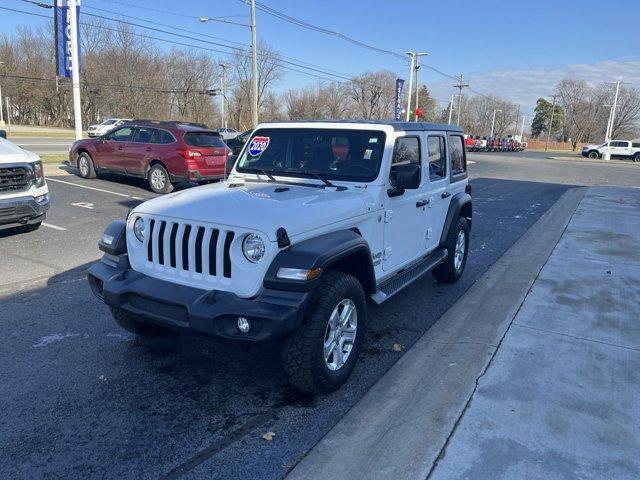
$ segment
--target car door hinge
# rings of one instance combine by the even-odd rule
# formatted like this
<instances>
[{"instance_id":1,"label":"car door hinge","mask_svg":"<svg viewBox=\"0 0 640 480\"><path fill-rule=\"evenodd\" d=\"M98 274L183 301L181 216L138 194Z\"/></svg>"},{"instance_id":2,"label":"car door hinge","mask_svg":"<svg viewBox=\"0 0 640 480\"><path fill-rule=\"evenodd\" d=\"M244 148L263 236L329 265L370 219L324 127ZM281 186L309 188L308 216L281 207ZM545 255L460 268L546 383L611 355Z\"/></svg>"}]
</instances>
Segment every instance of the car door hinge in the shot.
<instances>
[{"instance_id":1,"label":"car door hinge","mask_svg":"<svg viewBox=\"0 0 640 480\"><path fill-rule=\"evenodd\" d=\"M390 247L386 247L383 252L383 261L384 261L388 260L391 255L392 251L392 248Z\"/></svg>"},{"instance_id":2,"label":"car door hinge","mask_svg":"<svg viewBox=\"0 0 640 480\"><path fill-rule=\"evenodd\" d=\"M386 210L384 214L384 221L385 223L389 223L392 220L393 216L393 210Z\"/></svg>"}]
</instances>

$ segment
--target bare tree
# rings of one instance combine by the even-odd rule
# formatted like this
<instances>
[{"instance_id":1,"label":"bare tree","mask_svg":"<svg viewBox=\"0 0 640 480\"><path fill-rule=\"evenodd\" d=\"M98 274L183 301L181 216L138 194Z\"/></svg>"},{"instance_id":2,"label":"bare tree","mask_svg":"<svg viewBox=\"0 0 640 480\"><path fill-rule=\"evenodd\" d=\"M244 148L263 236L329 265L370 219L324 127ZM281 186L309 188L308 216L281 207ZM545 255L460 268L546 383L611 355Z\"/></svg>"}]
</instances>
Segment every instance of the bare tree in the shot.
<instances>
[{"instance_id":1,"label":"bare tree","mask_svg":"<svg viewBox=\"0 0 640 480\"><path fill-rule=\"evenodd\" d=\"M350 91L351 97L355 103L355 112L361 119L387 119L392 118L395 101L395 83L396 75L389 71L379 71L375 72L368 72L351 80Z\"/></svg>"}]
</instances>

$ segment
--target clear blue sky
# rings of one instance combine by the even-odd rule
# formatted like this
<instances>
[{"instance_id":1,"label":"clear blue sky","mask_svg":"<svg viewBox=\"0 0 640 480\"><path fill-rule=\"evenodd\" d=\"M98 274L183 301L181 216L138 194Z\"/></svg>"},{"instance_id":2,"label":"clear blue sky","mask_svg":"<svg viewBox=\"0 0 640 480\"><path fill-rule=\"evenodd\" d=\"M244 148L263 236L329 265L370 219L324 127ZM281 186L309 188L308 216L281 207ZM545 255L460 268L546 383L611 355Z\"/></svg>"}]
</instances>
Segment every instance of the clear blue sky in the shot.
<instances>
[{"instance_id":1,"label":"clear blue sky","mask_svg":"<svg viewBox=\"0 0 640 480\"><path fill-rule=\"evenodd\" d=\"M526 3L526 7L518 8L517 3L492 0L459 2L418 0L391 1L367 0L261 0L264 4L307 22L346 34L360 41L393 51L420 50L432 53L424 62L451 74L464 73L473 87L484 93L495 93L521 103L525 111L530 111L534 97L550 93L557 80L568 75L579 76L595 83L611 79L623 79L640 87L640 35L638 28L640 0L613 0L605 3L594 0L543 0ZM366 50L336 38L302 28L257 11L258 35L284 55L348 75L354 75L367 70L388 69L406 78L406 68L402 61L391 56ZM248 28L218 23L200 24L194 16L227 16L232 21L248 23L248 6L240 0L83 0L83 6L99 8L169 24L181 28L218 36L228 41L249 43ZM452 81L423 68L421 76L439 98L449 98ZM20 24L44 23L43 19L0 10L0 31L7 32ZM280 88L296 87L318 81L303 74L289 72ZM50 11L16 0L0 0L0 5L45 14ZM176 12L183 16L166 14L134 7L125 4ZM85 8L84 12L113 16L109 13ZM616 20L606 21L608 14Z\"/></svg>"}]
</instances>

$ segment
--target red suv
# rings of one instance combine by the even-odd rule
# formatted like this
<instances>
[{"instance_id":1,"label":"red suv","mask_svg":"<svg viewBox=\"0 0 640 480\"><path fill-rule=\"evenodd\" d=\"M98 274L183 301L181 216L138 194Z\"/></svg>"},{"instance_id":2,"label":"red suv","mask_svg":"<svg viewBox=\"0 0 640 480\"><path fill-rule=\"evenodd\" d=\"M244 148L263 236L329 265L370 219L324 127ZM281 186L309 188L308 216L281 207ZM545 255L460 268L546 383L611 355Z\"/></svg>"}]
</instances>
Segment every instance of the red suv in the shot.
<instances>
[{"instance_id":1,"label":"red suv","mask_svg":"<svg viewBox=\"0 0 640 480\"><path fill-rule=\"evenodd\" d=\"M94 178L102 172L110 172L145 178L149 183L150 189L157 193L170 193L175 183L184 182L205 182L211 180L224 178L227 158L230 151L219 134L201 125L176 122L142 121L132 121L96 138L77 141L73 144L69 154L69 164L78 168L79 175L84 178Z\"/></svg>"}]
</instances>

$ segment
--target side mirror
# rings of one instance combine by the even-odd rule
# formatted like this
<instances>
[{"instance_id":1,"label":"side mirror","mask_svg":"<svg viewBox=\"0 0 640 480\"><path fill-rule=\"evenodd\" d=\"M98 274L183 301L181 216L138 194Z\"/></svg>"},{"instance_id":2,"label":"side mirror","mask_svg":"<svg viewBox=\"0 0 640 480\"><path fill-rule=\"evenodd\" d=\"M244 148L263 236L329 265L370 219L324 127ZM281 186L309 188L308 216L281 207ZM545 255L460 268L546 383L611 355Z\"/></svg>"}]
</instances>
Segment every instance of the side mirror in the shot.
<instances>
[{"instance_id":1,"label":"side mirror","mask_svg":"<svg viewBox=\"0 0 640 480\"><path fill-rule=\"evenodd\" d=\"M392 166L390 176L390 180L396 191L402 193L396 193L400 196L407 189L417 189L420 185L420 165L416 164L406 164L404 165L400 165Z\"/></svg>"},{"instance_id":2,"label":"side mirror","mask_svg":"<svg viewBox=\"0 0 640 480\"><path fill-rule=\"evenodd\" d=\"M225 168L225 172L226 176L228 176L232 169L237 159L237 155L228 155L227 158Z\"/></svg>"},{"instance_id":3,"label":"side mirror","mask_svg":"<svg viewBox=\"0 0 640 480\"><path fill-rule=\"evenodd\" d=\"M4 130L0 130L0 138L6 139L7 137L7 132Z\"/></svg>"}]
</instances>

